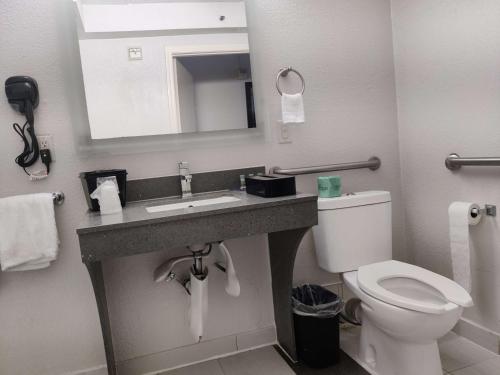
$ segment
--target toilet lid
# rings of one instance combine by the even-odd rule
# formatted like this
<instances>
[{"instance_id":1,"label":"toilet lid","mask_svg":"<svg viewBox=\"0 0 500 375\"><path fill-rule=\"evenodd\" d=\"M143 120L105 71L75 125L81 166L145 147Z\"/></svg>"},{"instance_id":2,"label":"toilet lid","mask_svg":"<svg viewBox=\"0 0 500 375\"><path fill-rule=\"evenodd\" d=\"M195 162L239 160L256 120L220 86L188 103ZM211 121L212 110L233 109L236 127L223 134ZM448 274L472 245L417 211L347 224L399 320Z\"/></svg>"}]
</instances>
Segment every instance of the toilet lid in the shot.
<instances>
[{"instance_id":1,"label":"toilet lid","mask_svg":"<svg viewBox=\"0 0 500 375\"><path fill-rule=\"evenodd\" d=\"M454 308L457 306L468 307L473 305L472 299L468 292L458 284L452 280L420 267L397 261L392 260L359 267L357 274L358 283L361 289L369 295L380 300L395 306L406 308L411 310L435 314L441 314ZM432 302L423 298L414 298L398 294L385 288L381 283L394 278L401 278L410 279L422 283L438 292L444 301L443 303Z\"/></svg>"}]
</instances>

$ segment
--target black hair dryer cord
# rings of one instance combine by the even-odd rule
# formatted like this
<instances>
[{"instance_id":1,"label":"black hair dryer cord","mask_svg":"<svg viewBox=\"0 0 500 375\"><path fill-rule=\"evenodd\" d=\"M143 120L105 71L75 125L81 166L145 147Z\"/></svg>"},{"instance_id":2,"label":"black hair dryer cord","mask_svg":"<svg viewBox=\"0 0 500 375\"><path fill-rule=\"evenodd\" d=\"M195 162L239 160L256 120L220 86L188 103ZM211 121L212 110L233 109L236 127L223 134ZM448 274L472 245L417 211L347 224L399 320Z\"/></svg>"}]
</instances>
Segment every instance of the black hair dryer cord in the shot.
<instances>
[{"instance_id":1,"label":"black hair dryer cord","mask_svg":"<svg viewBox=\"0 0 500 375\"><path fill-rule=\"evenodd\" d=\"M39 145L36 136L34 126L34 118L33 107L30 101L25 101L25 113L27 121L22 127L18 123L13 124L13 127L16 132L21 138L24 144L23 152L16 157L15 162L29 174L25 169L35 164L39 157Z\"/></svg>"}]
</instances>

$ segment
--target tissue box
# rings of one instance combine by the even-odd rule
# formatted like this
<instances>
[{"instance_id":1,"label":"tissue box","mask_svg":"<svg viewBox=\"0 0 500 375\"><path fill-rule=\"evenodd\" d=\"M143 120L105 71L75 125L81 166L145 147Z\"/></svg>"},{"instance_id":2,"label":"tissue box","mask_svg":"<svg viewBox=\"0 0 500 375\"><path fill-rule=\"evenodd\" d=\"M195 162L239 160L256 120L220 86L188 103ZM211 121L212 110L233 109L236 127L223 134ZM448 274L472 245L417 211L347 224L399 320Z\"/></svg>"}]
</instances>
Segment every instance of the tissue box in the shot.
<instances>
[{"instance_id":1,"label":"tissue box","mask_svg":"<svg viewBox=\"0 0 500 375\"><path fill-rule=\"evenodd\" d=\"M320 198L328 198L337 197L341 196L341 180L340 176L324 176L317 178L318 188L318 194Z\"/></svg>"},{"instance_id":2,"label":"tissue box","mask_svg":"<svg viewBox=\"0 0 500 375\"><path fill-rule=\"evenodd\" d=\"M99 211L100 209L98 201L90 198L90 194L97 188L97 182L98 178L115 177L118 185L119 192L119 196L122 207L125 207L126 203L126 194L127 172L125 169L115 169L111 170L102 170L87 172L82 172L79 176L81 180L83 189L87 202L88 206L91 211Z\"/></svg>"},{"instance_id":3,"label":"tissue box","mask_svg":"<svg viewBox=\"0 0 500 375\"><path fill-rule=\"evenodd\" d=\"M247 193L263 197L277 197L291 195L295 195L296 193L295 176L263 175L245 177Z\"/></svg>"}]
</instances>

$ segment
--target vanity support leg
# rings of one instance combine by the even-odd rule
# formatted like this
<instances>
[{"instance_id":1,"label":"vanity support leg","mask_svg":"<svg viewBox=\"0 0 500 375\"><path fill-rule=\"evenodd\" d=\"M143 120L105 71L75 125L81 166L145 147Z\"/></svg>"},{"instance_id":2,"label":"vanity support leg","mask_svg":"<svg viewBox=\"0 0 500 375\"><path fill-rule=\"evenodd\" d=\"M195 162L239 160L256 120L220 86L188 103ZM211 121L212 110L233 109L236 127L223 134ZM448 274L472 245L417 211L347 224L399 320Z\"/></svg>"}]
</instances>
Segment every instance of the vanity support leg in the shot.
<instances>
[{"instance_id":1,"label":"vanity support leg","mask_svg":"<svg viewBox=\"0 0 500 375\"><path fill-rule=\"evenodd\" d=\"M102 265L100 261L99 261L85 263L88 270L93 287L97 305L100 321L104 344L108 373L110 375L116 375L117 373L112 340L111 329L108 310L103 274Z\"/></svg>"},{"instance_id":2,"label":"vanity support leg","mask_svg":"<svg viewBox=\"0 0 500 375\"><path fill-rule=\"evenodd\" d=\"M278 342L280 346L288 355L292 360L297 361L295 338L291 300L294 265L297 251L303 237L310 228L300 228L298 229L269 233L268 237L270 257L274 311Z\"/></svg>"}]
</instances>

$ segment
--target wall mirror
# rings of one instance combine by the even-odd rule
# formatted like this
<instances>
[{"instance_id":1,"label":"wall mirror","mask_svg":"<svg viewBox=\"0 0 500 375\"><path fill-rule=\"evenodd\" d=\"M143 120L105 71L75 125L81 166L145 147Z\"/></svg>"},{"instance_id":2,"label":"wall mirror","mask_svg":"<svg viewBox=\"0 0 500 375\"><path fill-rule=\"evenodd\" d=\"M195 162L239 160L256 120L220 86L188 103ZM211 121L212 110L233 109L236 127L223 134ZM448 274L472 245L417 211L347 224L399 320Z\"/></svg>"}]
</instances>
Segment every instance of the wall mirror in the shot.
<instances>
[{"instance_id":1,"label":"wall mirror","mask_svg":"<svg viewBox=\"0 0 500 375\"><path fill-rule=\"evenodd\" d=\"M79 26L78 35L85 96L90 127L90 135L93 140L204 132L247 131L256 127L254 99L245 7L244 1L201 1L195 2L175 1L161 2L139 1L124 3L113 1L75 0Z\"/></svg>"}]
</instances>

